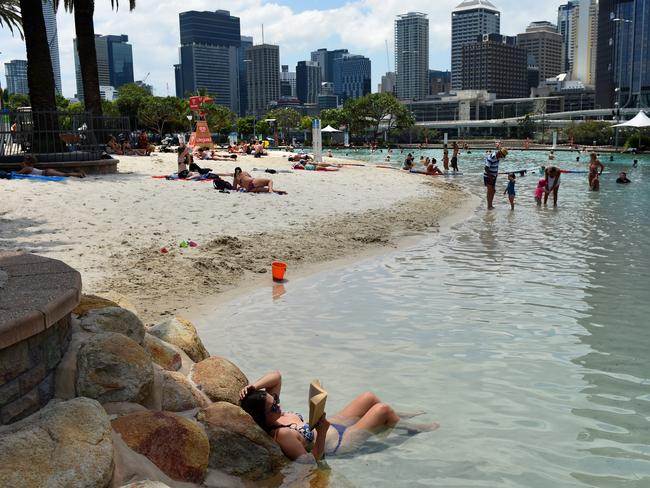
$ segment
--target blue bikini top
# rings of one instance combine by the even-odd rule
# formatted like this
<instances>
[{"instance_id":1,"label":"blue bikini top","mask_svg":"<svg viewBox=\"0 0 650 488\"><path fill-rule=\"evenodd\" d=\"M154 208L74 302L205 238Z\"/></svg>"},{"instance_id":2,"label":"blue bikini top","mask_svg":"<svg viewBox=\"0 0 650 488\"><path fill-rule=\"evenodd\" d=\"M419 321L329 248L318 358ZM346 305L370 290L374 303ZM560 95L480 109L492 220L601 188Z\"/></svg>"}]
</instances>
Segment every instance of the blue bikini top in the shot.
<instances>
[{"instance_id":1,"label":"blue bikini top","mask_svg":"<svg viewBox=\"0 0 650 488\"><path fill-rule=\"evenodd\" d=\"M289 428L294 430L301 434L305 442L309 444L313 442L315 438L314 432L311 429L309 423L304 423L303 427L298 427L296 423L294 423L287 425L280 425L274 426L269 430L276 430L282 428ZM293 412L287 412L292 413L298 416L303 423L304 419L301 414Z\"/></svg>"}]
</instances>

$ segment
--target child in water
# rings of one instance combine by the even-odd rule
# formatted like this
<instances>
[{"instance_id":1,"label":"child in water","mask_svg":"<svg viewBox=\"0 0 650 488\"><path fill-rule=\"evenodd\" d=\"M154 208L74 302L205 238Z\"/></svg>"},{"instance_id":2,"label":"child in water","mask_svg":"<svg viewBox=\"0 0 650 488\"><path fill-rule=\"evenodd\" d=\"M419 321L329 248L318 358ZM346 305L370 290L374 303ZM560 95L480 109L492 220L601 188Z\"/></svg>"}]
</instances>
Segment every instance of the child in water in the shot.
<instances>
[{"instance_id":1,"label":"child in water","mask_svg":"<svg viewBox=\"0 0 650 488\"><path fill-rule=\"evenodd\" d=\"M504 192L504 196L507 192L509 200L511 206L511 210L514 210L515 206L515 198L516 194L515 187L516 177L514 173L510 173L508 176L508 184Z\"/></svg>"},{"instance_id":2,"label":"child in water","mask_svg":"<svg viewBox=\"0 0 650 488\"><path fill-rule=\"evenodd\" d=\"M538 184L535 191L535 200L537 204L537 206L541 206L542 202L542 197L543 197L546 185L546 180L542 178L543 179L539 179Z\"/></svg>"}]
</instances>

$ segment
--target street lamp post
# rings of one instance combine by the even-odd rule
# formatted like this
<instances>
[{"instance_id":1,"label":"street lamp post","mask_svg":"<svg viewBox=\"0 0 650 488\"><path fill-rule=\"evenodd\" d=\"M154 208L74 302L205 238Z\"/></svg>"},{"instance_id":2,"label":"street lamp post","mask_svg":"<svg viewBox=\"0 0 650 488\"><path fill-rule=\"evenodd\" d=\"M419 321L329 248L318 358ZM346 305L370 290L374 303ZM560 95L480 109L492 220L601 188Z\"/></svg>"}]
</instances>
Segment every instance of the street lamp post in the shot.
<instances>
[{"instance_id":1,"label":"street lamp post","mask_svg":"<svg viewBox=\"0 0 650 488\"><path fill-rule=\"evenodd\" d=\"M621 96L622 74L622 68L623 44L621 38L621 23L627 23L629 24L634 23L630 20L616 17L611 19L616 25L616 40L620 46L616 55L618 67L618 79L617 88L615 89L616 95L615 110L615 114L617 125L620 124L621 118ZM615 127L615 151L618 152L619 140L619 128ZM630 85L629 89L632 90L632 84L630 79ZM633 52L631 56L634 56Z\"/></svg>"},{"instance_id":2,"label":"street lamp post","mask_svg":"<svg viewBox=\"0 0 650 488\"><path fill-rule=\"evenodd\" d=\"M189 127L189 137L191 137L192 131L192 122L191 124L192 119L192 115L190 114L185 117L188 119Z\"/></svg>"}]
</instances>

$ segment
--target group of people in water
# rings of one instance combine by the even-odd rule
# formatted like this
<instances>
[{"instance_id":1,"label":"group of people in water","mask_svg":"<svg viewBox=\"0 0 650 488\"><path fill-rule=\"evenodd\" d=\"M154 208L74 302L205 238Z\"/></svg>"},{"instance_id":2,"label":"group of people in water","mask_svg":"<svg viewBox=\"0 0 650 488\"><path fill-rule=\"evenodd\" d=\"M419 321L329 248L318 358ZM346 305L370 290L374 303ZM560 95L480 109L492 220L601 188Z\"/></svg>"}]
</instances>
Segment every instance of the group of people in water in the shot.
<instances>
[{"instance_id":1,"label":"group of people in water","mask_svg":"<svg viewBox=\"0 0 650 488\"><path fill-rule=\"evenodd\" d=\"M558 194L560 185L562 170L556 166L542 167L544 177L539 179L533 195L538 206L547 205L549 197L553 196L553 206L557 208ZM496 183L499 172L499 162L508 156L508 150L504 148L497 148L497 150L488 154L485 159L483 180L486 192L487 207L489 211L494 208L493 202L496 191ZM599 159L597 153L591 152L588 170L588 183L590 191L600 191L600 176L604 173L605 166ZM515 207L516 187L516 173L508 173L508 182L503 194L508 196L512 211ZM621 172L616 182L620 184L631 184L626 172ZM549 160L555 160L555 154L553 150L549 155ZM638 164L635 159L634 168Z\"/></svg>"}]
</instances>

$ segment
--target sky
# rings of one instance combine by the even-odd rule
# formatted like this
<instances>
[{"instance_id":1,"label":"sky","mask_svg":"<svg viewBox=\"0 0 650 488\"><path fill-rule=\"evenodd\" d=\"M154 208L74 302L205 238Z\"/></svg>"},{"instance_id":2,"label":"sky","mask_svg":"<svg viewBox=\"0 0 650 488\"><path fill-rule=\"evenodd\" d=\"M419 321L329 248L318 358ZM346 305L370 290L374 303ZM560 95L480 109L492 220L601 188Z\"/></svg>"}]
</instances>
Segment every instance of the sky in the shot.
<instances>
[{"instance_id":1,"label":"sky","mask_svg":"<svg viewBox=\"0 0 650 488\"><path fill-rule=\"evenodd\" d=\"M240 0L228 2L221 0L136 0L136 9L129 13L127 0L122 0L118 12L110 10L110 0L97 0L95 4L95 32L99 34L128 35L133 48L135 80L142 80L148 75L147 83L153 84L155 96L175 95L173 64L178 63L179 29L178 12L190 10L230 10L231 14L241 18L241 34L253 36L255 44L262 43L262 24L265 43L280 45L281 64L288 64L293 72L298 61L309 59L311 51L321 48L335 49L346 48L352 53L365 55L372 60L373 92L385 71L394 69L394 20L397 15L413 11L428 14L430 21L430 69L450 69L450 53L451 11L461 0L330 0L326 2L311 0L279 0L272 2L261 0ZM512 35L522 32L530 22L541 20L557 22L557 6L566 2L549 0L492 0L502 13L501 34ZM73 51L74 25L73 16L61 8L57 15L59 46L64 96L72 97L76 92ZM4 63L14 59L26 59L24 44L18 36L11 37L10 30L0 29L1 86L6 86ZM386 51L388 41L388 60Z\"/></svg>"}]
</instances>

